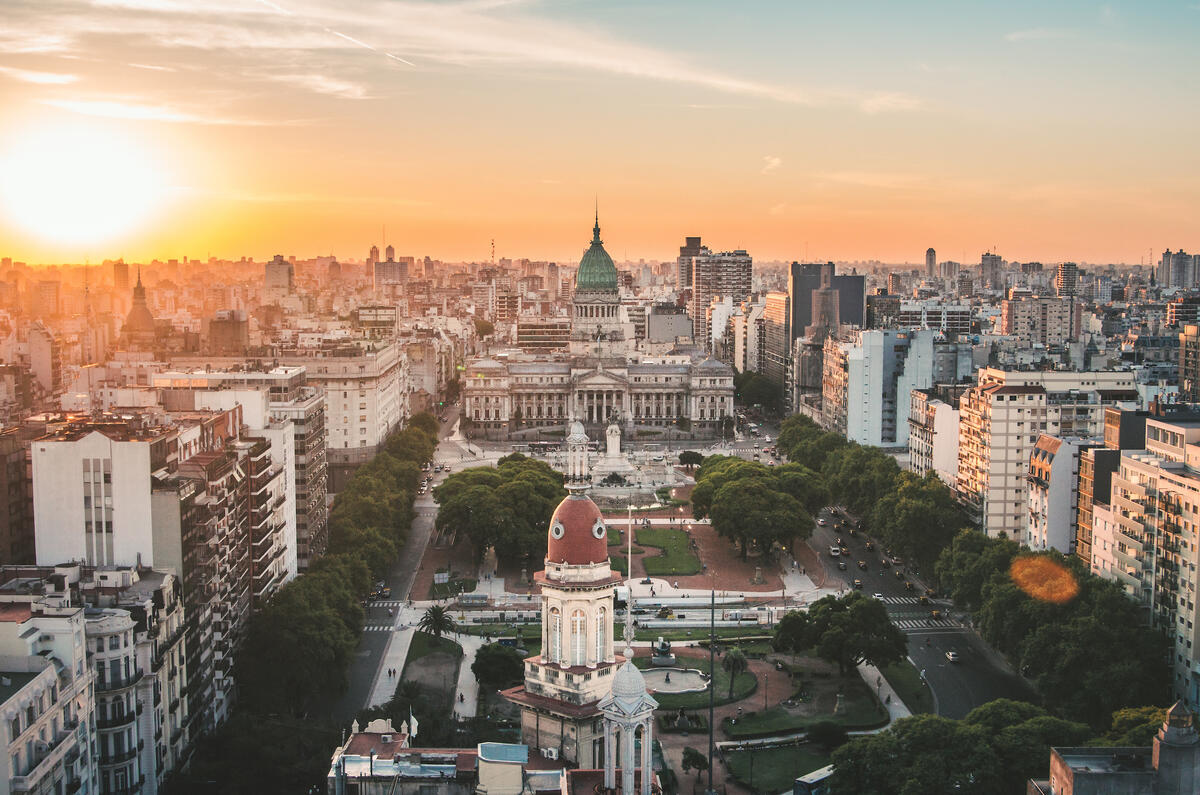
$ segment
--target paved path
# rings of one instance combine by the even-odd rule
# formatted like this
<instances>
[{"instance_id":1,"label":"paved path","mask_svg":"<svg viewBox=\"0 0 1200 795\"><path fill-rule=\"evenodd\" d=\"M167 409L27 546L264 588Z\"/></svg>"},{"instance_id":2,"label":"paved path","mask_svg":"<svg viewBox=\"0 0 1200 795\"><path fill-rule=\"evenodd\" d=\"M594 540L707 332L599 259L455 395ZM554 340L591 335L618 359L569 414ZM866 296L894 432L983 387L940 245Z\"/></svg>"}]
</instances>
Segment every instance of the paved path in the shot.
<instances>
[{"instance_id":1,"label":"paved path","mask_svg":"<svg viewBox=\"0 0 1200 795\"><path fill-rule=\"evenodd\" d=\"M453 713L452 717L456 719L464 719L476 717L479 692L478 682L471 668L478 650L487 644L483 637L460 634L455 638L463 649L463 655L460 661L456 689Z\"/></svg>"}]
</instances>

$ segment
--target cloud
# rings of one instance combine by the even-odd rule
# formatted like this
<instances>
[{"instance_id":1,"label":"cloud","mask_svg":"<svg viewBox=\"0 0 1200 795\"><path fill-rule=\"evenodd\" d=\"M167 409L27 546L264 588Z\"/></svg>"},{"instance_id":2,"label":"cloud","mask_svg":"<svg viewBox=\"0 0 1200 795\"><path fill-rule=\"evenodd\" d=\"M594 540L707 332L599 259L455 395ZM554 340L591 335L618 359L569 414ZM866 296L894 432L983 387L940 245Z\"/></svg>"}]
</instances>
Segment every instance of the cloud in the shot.
<instances>
[{"instance_id":1,"label":"cloud","mask_svg":"<svg viewBox=\"0 0 1200 795\"><path fill-rule=\"evenodd\" d=\"M787 204L783 203L779 203L771 206L768 210L768 214L772 216L782 216L787 210Z\"/></svg>"},{"instance_id":2,"label":"cloud","mask_svg":"<svg viewBox=\"0 0 1200 795\"><path fill-rule=\"evenodd\" d=\"M72 83L78 81L78 76L71 74L33 71L10 67L0 66L0 73L22 82L34 84L59 85Z\"/></svg>"},{"instance_id":3,"label":"cloud","mask_svg":"<svg viewBox=\"0 0 1200 795\"><path fill-rule=\"evenodd\" d=\"M900 112L918 110L923 104L921 99L902 92L883 92L870 95L862 99L859 104L859 108L863 113L874 114L888 112Z\"/></svg>"},{"instance_id":4,"label":"cloud","mask_svg":"<svg viewBox=\"0 0 1200 795\"><path fill-rule=\"evenodd\" d=\"M783 162L781 158L774 156L764 156L763 160L764 162L761 172L763 174L767 174L779 168Z\"/></svg>"},{"instance_id":5,"label":"cloud","mask_svg":"<svg viewBox=\"0 0 1200 795\"><path fill-rule=\"evenodd\" d=\"M1069 30L1044 28L1039 27L1030 29L1015 31L1005 34L1004 39L1010 42L1017 42L1041 40L1049 40L1070 38L1074 36L1074 32Z\"/></svg>"},{"instance_id":6,"label":"cloud","mask_svg":"<svg viewBox=\"0 0 1200 795\"><path fill-rule=\"evenodd\" d=\"M129 67L140 69L153 71L172 72L176 71L174 68L160 65L137 63L127 63Z\"/></svg>"},{"instance_id":7,"label":"cloud","mask_svg":"<svg viewBox=\"0 0 1200 795\"><path fill-rule=\"evenodd\" d=\"M91 51L107 37L129 46L151 45L171 50L173 58L194 57L202 67L205 52L220 52L224 57L253 60L263 67L274 66L281 54L304 56L305 71L319 67L321 74L337 79L334 69L348 66L344 54L356 48L378 53L380 65L415 64L490 70L504 68L554 74L565 69L692 86L726 94L790 104L852 107L870 113L886 110L908 110L920 105L915 99L855 90L838 91L751 79L695 63L681 55L624 39L596 27L537 14L537 3L479 0L454 3L429 0L342 0L335 4L314 0L211 0L201 4L188 0L92 0L91 7L72 14L52 13L33 0L18 5L5 23L21 32L23 41L42 41L41 47L64 53Z\"/></svg>"},{"instance_id":8,"label":"cloud","mask_svg":"<svg viewBox=\"0 0 1200 795\"><path fill-rule=\"evenodd\" d=\"M271 80L292 84L316 93L350 99L365 99L369 98L366 87L360 84L320 74L287 74L271 76Z\"/></svg>"},{"instance_id":9,"label":"cloud","mask_svg":"<svg viewBox=\"0 0 1200 795\"><path fill-rule=\"evenodd\" d=\"M42 99L41 104L84 115L129 120L180 123L193 123L211 125L261 126L267 122L195 114L166 106L136 104L118 101L77 99L73 100Z\"/></svg>"}]
</instances>

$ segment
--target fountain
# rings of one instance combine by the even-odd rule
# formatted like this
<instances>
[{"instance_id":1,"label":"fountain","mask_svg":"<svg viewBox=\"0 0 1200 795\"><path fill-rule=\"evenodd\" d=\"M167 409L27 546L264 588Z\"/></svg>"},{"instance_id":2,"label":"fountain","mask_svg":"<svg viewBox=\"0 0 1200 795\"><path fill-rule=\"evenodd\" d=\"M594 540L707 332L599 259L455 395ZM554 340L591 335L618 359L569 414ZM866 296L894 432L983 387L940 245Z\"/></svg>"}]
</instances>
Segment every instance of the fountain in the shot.
<instances>
[{"instance_id":1,"label":"fountain","mask_svg":"<svg viewBox=\"0 0 1200 795\"><path fill-rule=\"evenodd\" d=\"M671 651L671 643L660 636L652 647L652 655L651 664L656 667L672 667L676 665L676 657Z\"/></svg>"}]
</instances>

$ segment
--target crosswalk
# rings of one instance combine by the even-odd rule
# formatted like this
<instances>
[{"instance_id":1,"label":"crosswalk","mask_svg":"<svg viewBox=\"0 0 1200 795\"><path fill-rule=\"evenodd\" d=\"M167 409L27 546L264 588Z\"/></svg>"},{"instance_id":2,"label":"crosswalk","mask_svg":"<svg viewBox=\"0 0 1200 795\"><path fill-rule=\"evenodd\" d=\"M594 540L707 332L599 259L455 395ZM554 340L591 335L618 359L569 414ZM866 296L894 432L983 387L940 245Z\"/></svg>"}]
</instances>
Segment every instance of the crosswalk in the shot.
<instances>
[{"instance_id":1,"label":"crosswalk","mask_svg":"<svg viewBox=\"0 0 1200 795\"><path fill-rule=\"evenodd\" d=\"M394 625L388 624L386 625L364 625L363 630L366 631L371 631L384 632L391 631L395 629Z\"/></svg>"},{"instance_id":2,"label":"crosswalk","mask_svg":"<svg viewBox=\"0 0 1200 795\"><path fill-rule=\"evenodd\" d=\"M368 602L368 606L377 607L395 608L400 606L405 603L399 601L374 601Z\"/></svg>"},{"instance_id":3,"label":"crosswalk","mask_svg":"<svg viewBox=\"0 0 1200 795\"><path fill-rule=\"evenodd\" d=\"M884 597L882 601L886 604L893 605L909 605L920 604L920 599L923 597L915 596L902 596L898 597Z\"/></svg>"},{"instance_id":4,"label":"crosswalk","mask_svg":"<svg viewBox=\"0 0 1200 795\"><path fill-rule=\"evenodd\" d=\"M898 628L905 630L911 630L937 628L958 628L962 626L958 622L950 619L932 620L923 618L921 619L893 619L892 623Z\"/></svg>"}]
</instances>

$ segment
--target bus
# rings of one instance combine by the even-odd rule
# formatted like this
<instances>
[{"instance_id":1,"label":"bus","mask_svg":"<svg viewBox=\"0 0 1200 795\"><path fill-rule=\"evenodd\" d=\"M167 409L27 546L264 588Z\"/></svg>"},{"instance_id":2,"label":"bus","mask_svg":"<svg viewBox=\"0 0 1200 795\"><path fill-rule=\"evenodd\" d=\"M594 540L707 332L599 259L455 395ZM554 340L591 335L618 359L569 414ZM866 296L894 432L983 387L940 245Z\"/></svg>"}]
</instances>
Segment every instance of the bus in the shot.
<instances>
[{"instance_id":1,"label":"bus","mask_svg":"<svg viewBox=\"0 0 1200 795\"><path fill-rule=\"evenodd\" d=\"M826 791L826 783L833 774L835 766L829 765L795 779L792 795L823 795Z\"/></svg>"}]
</instances>

